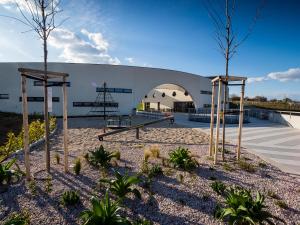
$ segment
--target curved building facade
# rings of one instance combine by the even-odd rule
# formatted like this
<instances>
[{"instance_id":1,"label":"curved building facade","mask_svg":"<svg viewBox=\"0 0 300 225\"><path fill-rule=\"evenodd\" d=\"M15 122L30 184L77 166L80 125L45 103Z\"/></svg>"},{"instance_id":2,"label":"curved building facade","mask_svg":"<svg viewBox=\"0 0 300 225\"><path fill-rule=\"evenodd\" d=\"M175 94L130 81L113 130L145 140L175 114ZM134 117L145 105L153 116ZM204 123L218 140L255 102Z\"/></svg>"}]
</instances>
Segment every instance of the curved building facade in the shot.
<instances>
[{"instance_id":1,"label":"curved building facade","mask_svg":"<svg viewBox=\"0 0 300 225\"><path fill-rule=\"evenodd\" d=\"M145 101L145 97L154 89L163 85L175 85L185 90L193 101L193 105L197 108L208 107L211 102L211 81L209 78L189 73L163 69L116 65L94 64L56 63L49 63L48 67L50 71L69 73L67 90L68 100L68 115L73 116L78 116L93 115L93 111L102 111L103 91L103 86L106 82L106 111L115 114L130 114L141 102ZM19 67L35 69L43 69L43 63L0 63L0 111L22 113L21 94L21 77L18 71ZM43 113L43 89L42 82L28 79L27 84L27 91L29 106L29 113ZM62 91L60 86L52 86L53 114L58 115L62 115ZM50 84L55 84L55 80L51 80Z\"/></svg>"}]
</instances>

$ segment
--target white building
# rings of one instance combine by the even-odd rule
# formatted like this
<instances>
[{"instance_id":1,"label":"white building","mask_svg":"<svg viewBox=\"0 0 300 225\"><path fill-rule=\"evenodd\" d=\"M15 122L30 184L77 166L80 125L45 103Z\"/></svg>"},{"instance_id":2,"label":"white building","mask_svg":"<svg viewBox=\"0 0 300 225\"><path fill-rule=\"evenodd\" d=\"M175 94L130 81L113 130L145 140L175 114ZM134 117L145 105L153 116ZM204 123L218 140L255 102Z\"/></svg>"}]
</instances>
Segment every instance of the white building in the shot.
<instances>
[{"instance_id":1,"label":"white building","mask_svg":"<svg viewBox=\"0 0 300 225\"><path fill-rule=\"evenodd\" d=\"M188 73L163 69L115 65L91 64L55 63L49 63L49 71L62 72L69 74L68 80L69 84L68 90L68 115L73 116L78 116L93 115L93 106L98 106L95 111L102 111L101 96L98 99L97 103L95 103L97 96L103 94L101 88L105 82L109 92L106 97L106 110L113 114L129 114L143 102L143 107L164 110L172 110L183 111L187 108L193 106L197 108L209 107L211 102L211 80L206 77ZM19 67L35 69L43 69L43 63L0 63L0 111L13 112L21 113L22 109L21 98L21 77L18 71ZM27 85L29 106L29 113L43 113L43 91L42 82L28 79ZM53 107L53 113L56 115L62 115L62 94L61 87L52 86ZM50 84L54 84L51 80Z\"/></svg>"}]
</instances>

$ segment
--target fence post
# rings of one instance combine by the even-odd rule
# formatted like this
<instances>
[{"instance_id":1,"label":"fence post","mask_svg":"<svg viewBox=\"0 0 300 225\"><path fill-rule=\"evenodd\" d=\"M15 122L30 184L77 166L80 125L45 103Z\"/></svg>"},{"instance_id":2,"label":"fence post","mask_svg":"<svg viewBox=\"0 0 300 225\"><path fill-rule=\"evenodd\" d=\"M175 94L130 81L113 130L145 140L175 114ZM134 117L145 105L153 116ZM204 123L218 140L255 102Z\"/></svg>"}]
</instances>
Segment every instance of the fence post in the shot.
<instances>
[{"instance_id":1,"label":"fence post","mask_svg":"<svg viewBox=\"0 0 300 225\"><path fill-rule=\"evenodd\" d=\"M139 139L139 128L136 128L136 139Z\"/></svg>"}]
</instances>

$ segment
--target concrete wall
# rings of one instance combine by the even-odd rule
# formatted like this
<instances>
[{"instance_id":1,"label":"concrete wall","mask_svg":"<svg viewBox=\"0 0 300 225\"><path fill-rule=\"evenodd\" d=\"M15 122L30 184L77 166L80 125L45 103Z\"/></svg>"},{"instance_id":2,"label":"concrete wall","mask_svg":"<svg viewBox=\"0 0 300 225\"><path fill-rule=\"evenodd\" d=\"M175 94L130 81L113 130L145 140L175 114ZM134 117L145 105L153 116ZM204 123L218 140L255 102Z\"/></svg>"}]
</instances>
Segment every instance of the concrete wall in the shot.
<instances>
[{"instance_id":1,"label":"concrete wall","mask_svg":"<svg viewBox=\"0 0 300 225\"><path fill-rule=\"evenodd\" d=\"M211 96L206 94L200 94L200 90L211 91L211 83L210 79L196 75L177 71L161 69L126 66L121 66L98 64L83 64L61 63L49 63L48 69L51 71L63 72L71 74L68 79L71 83L71 87L68 88L68 114L72 116L79 115L87 115L90 109L89 107L73 107L73 102L91 102L95 101L97 94L95 84L100 87L106 82L108 87L117 88L125 88L132 89L133 93L127 94L111 93L114 101L119 103L118 114L127 114L131 112L149 91L162 84L176 84L188 91L194 101L195 107L200 108L205 104L210 104L211 100ZM0 111L15 112L21 113L22 108L19 99L21 95L20 75L17 69L21 67L36 69L42 69L42 63L0 63L0 94L9 94L9 99L0 99ZM60 97L60 102L53 102L53 112L57 115L62 115L62 92L61 87L53 87L53 97ZM37 97L43 97L43 87L33 86L33 80L28 79L27 85L28 89L28 96ZM29 102L29 113L39 112L43 112L43 102Z\"/></svg>"},{"instance_id":2,"label":"concrete wall","mask_svg":"<svg viewBox=\"0 0 300 225\"><path fill-rule=\"evenodd\" d=\"M300 129L300 113L294 112L288 112L274 111L270 111L269 114L269 120L274 122L283 124L297 129Z\"/></svg>"}]
</instances>

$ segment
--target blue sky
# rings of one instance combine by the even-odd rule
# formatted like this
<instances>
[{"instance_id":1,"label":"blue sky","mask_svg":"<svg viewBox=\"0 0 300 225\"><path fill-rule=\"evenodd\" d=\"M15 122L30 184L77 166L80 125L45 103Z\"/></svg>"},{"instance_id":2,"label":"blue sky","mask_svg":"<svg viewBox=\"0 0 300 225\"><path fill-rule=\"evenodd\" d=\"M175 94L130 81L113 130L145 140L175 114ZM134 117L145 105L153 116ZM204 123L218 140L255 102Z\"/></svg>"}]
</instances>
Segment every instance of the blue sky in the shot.
<instances>
[{"instance_id":1,"label":"blue sky","mask_svg":"<svg viewBox=\"0 0 300 225\"><path fill-rule=\"evenodd\" d=\"M214 39L214 27L203 4L207 0L161 0L63 0L61 8L64 10L58 19L69 18L49 39L49 61L105 63L167 68L207 76L224 73L225 62L223 56L219 53L217 45ZM246 75L251 79L246 88L246 94L250 96L261 95L280 98L289 97L300 100L300 92L298 87L300 83L300 0L269 0L263 9L262 14L251 35L239 48L230 65L230 75ZM42 45L34 32L21 33L28 30L25 26L15 21L1 17L0 22L0 61L42 61ZM235 29L241 38L245 34L257 7L261 1L252 1L242 0L238 2L236 14L233 21ZM0 0L0 15L20 16L14 4L14 0ZM224 0L211 0L217 5ZM238 93L237 89L232 89L231 93Z\"/></svg>"}]
</instances>

